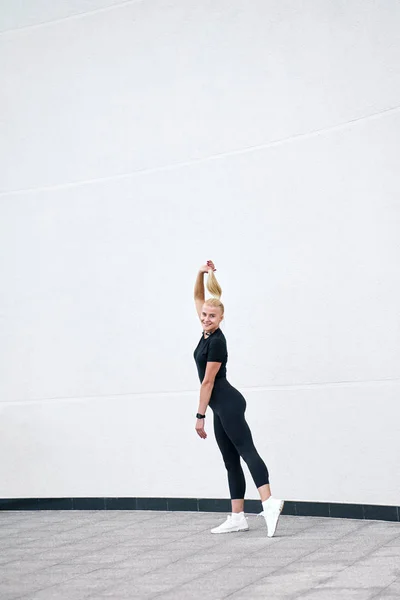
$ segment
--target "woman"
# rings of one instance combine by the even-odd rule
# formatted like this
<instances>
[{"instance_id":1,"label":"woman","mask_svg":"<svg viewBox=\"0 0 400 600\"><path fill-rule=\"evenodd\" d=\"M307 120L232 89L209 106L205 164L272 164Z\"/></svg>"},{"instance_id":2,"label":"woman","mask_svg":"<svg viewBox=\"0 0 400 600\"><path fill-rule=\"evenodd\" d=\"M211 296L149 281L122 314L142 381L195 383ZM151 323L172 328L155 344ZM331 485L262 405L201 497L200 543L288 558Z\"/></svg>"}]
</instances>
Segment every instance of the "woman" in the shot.
<instances>
[{"instance_id":1,"label":"woman","mask_svg":"<svg viewBox=\"0 0 400 600\"><path fill-rule=\"evenodd\" d=\"M232 514L219 526L211 530L212 533L223 533L248 531L248 523L244 513L245 480L240 461L241 456L246 462L258 490L264 510L260 514L264 516L269 538L274 535L284 501L271 497L268 469L255 448L250 430L245 418L246 401L240 392L226 380L227 349L225 337L219 326L224 316L224 307L220 300L222 292L214 274L215 266L211 260L201 267L197 276L194 292L196 308L203 327L203 334L194 352L194 356L201 384L199 404L195 429L200 438L206 439L207 435L204 428L204 421L208 405L214 413L214 433L227 470L232 509ZM204 289L204 276L208 272L207 288L213 297L205 300Z\"/></svg>"}]
</instances>

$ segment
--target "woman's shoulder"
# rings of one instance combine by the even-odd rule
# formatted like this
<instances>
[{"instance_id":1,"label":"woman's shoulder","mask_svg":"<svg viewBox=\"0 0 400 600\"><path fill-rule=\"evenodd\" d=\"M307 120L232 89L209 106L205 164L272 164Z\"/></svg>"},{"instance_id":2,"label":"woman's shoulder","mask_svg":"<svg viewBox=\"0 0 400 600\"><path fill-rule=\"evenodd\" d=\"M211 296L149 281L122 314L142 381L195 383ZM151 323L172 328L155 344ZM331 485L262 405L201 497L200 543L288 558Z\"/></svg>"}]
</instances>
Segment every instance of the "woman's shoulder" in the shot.
<instances>
[{"instance_id":1,"label":"woman's shoulder","mask_svg":"<svg viewBox=\"0 0 400 600\"><path fill-rule=\"evenodd\" d=\"M217 330L210 336L207 349L207 360L213 362L217 362L226 363L228 354L226 341L224 335L221 331Z\"/></svg>"},{"instance_id":2,"label":"woman's shoulder","mask_svg":"<svg viewBox=\"0 0 400 600\"><path fill-rule=\"evenodd\" d=\"M210 339L210 343L215 344L221 345L224 344L226 345L226 339L224 334L221 329L217 329L213 334Z\"/></svg>"}]
</instances>

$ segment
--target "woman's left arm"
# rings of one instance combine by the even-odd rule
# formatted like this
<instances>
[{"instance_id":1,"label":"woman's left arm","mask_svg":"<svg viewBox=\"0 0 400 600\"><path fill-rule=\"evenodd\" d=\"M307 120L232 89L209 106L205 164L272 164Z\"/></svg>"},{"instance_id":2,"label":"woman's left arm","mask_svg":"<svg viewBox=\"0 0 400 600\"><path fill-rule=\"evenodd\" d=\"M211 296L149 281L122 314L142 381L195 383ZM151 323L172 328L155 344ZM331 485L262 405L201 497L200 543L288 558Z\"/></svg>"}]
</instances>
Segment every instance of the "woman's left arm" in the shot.
<instances>
[{"instance_id":1,"label":"woman's left arm","mask_svg":"<svg viewBox=\"0 0 400 600\"><path fill-rule=\"evenodd\" d=\"M214 385L215 378L221 366L222 362L207 362L205 375L200 388L200 396L198 410L199 414L205 415L211 396ZM204 429L204 418L202 419L197 419L195 429L199 436L203 439L206 439L207 435Z\"/></svg>"}]
</instances>

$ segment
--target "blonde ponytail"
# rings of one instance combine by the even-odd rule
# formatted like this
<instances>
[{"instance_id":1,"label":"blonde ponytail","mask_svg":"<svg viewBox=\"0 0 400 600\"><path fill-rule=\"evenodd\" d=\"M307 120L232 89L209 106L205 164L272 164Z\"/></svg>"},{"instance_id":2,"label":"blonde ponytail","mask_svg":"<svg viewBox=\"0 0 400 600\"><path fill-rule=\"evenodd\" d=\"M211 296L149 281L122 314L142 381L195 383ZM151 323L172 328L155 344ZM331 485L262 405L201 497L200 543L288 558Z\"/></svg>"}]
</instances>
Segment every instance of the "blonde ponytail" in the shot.
<instances>
[{"instance_id":1,"label":"blonde ponytail","mask_svg":"<svg viewBox=\"0 0 400 600\"><path fill-rule=\"evenodd\" d=\"M208 276L206 284L208 290L214 298L220 299L222 295L222 290L212 270L210 270L208 274Z\"/></svg>"},{"instance_id":2,"label":"blonde ponytail","mask_svg":"<svg viewBox=\"0 0 400 600\"><path fill-rule=\"evenodd\" d=\"M213 297L205 300L205 302L207 305L220 308L224 315L224 307L220 299L222 295L222 289L217 280L212 270L208 271L208 276L206 286L208 290Z\"/></svg>"}]
</instances>

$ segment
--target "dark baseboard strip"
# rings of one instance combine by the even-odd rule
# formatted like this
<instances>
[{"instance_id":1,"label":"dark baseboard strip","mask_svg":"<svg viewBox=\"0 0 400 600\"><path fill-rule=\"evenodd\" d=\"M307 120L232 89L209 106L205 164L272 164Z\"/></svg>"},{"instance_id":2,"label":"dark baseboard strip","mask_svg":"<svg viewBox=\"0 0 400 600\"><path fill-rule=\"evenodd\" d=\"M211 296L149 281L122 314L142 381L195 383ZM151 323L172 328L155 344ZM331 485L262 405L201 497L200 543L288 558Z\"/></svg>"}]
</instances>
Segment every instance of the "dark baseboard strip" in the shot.
<instances>
[{"instance_id":1,"label":"dark baseboard strip","mask_svg":"<svg viewBox=\"0 0 400 600\"><path fill-rule=\"evenodd\" d=\"M0 511L63 510L138 510L175 511L230 512L230 499L161 498L146 498L142 497L132 498L125 497L123 498L26 498L0 499ZM285 501L283 515L326 517L394 521L400 522L400 507L392 506L293 501ZM261 503L257 500L245 500L245 513L259 513L262 509Z\"/></svg>"}]
</instances>

